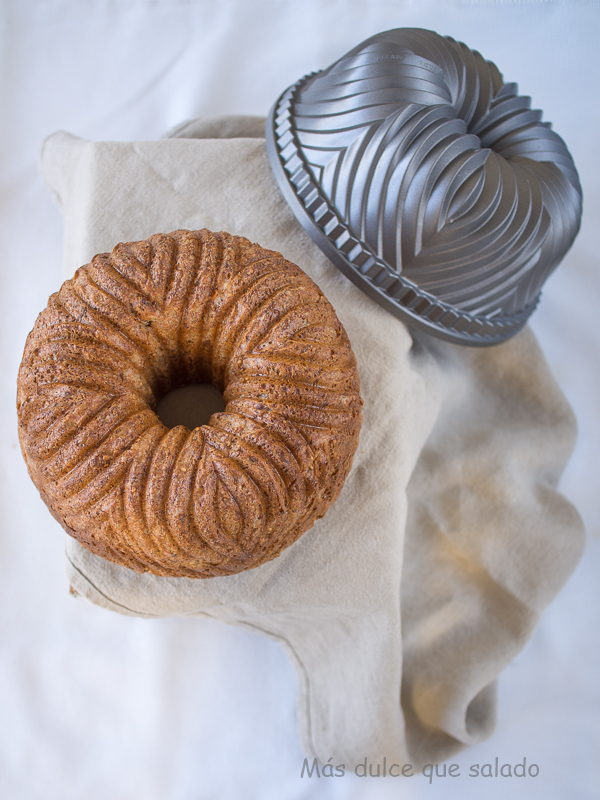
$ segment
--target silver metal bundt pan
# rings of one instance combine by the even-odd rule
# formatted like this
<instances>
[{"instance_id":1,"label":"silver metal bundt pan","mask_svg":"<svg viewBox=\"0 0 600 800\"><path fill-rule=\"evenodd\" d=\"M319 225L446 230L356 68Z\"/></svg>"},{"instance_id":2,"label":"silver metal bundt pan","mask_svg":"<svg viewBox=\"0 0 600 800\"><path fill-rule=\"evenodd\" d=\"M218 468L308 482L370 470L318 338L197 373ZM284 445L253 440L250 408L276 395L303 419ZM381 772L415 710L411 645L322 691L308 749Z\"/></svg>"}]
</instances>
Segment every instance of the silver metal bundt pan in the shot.
<instances>
[{"instance_id":1,"label":"silver metal bundt pan","mask_svg":"<svg viewBox=\"0 0 600 800\"><path fill-rule=\"evenodd\" d=\"M575 165L562 139L542 120L540 111L530 109L530 98L518 96L516 83L505 84L496 66L454 39L421 29L398 29L381 33L363 42L326 70L305 76L281 95L270 112L266 133L269 156L278 184L296 216L312 238L349 279L397 317L442 339L469 345L492 345L507 339L521 329L538 302L541 286L566 253L580 228L581 190Z\"/></svg>"}]
</instances>

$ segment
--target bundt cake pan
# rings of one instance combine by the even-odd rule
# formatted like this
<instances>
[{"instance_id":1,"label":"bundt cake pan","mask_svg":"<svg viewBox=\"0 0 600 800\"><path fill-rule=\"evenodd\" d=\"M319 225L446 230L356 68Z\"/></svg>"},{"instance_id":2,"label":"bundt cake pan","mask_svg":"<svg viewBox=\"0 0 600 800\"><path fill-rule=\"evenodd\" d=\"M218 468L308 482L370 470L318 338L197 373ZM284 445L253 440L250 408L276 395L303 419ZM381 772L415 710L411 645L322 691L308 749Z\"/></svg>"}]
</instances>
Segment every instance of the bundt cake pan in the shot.
<instances>
[{"instance_id":1,"label":"bundt cake pan","mask_svg":"<svg viewBox=\"0 0 600 800\"><path fill-rule=\"evenodd\" d=\"M381 33L363 42L327 69L304 77L281 94L268 117L266 135L270 162L282 192L306 231L346 276L388 310L408 324L455 343L484 346L499 343L521 330L538 302L543 283L569 249L580 227L582 196L576 167L565 144L513 83L505 83L496 66L461 43L422 29L398 29Z\"/></svg>"}]
</instances>

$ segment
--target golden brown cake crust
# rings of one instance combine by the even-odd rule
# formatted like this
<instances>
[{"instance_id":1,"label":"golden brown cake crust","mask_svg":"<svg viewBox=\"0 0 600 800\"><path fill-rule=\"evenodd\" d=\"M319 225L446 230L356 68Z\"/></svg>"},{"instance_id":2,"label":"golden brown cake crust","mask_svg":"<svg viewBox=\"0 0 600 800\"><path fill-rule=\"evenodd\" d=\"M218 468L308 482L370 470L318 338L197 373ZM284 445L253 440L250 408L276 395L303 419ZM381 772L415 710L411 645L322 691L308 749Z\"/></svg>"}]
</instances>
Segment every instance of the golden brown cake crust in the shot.
<instances>
[{"instance_id":1,"label":"golden brown cake crust","mask_svg":"<svg viewBox=\"0 0 600 800\"><path fill-rule=\"evenodd\" d=\"M28 338L19 374L17 403L21 446L31 476L47 506L66 531L94 553L135 570L165 576L208 577L238 573L271 560L322 517L341 491L358 442L362 405L356 360L345 332L331 305L306 273L277 253L230 234L202 230L157 234L144 241L116 245L112 252L98 255L51 297ZM182 425L168 430L155 415L156 400L177 386L211 381L224 395L226 410L191 432Z\"/></svg>"}]
</instances>

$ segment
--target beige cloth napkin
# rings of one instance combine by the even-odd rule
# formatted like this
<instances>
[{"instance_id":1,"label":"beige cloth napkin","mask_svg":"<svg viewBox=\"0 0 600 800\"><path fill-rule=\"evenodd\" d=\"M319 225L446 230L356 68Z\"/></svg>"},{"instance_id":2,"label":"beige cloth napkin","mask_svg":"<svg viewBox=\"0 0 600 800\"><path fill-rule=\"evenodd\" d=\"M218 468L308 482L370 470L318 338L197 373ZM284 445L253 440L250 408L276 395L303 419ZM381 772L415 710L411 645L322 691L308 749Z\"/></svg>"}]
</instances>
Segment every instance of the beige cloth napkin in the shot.
<instances>
[{"instance_id":1,"label":"beige cloth napkin","mask_svg":"<svg viewBox=\"0 0 600 800\"><path fill-rule=\"evenodd\" d=\"M359 448L342 494L326 516L278 559L244 574L207 580L173 579L139 574L96 557L69 538L67 546L69 579L76 592L106 609L142 616L204 615L263 632L281 642L298 671L298 714L301 742L306 753L335 763L392 758L399 763L440 762L461 748L489 736L495 723L495 678L524 645L542 611L572 571L583 549L583 530L577 512L555 489L573 445L575 430L572 414L554 381L529 329L503 345L483 350L463 348L422 337L413 340L406 327L344 278L303 231L281 196L268 164L260 119L226 118L180 126L167 140L126 143L93 143L59 132L45 141L41 167L65 214L66 274L118 243L180 228L226 230L280 251L310 274L333 304L348 333L358 360L364 403L364 421Z\"/></svg>"}]
</instances>

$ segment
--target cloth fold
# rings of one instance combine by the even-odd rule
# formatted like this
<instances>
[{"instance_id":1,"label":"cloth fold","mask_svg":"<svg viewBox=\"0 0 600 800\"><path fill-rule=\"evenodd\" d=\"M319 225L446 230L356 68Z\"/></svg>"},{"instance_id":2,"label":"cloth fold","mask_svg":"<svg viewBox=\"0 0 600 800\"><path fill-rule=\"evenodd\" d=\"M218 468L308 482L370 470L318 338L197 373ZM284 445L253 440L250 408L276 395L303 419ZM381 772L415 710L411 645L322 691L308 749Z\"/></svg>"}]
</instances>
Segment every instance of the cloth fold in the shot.
<instances>
[{"instance_id":1,"label":"cloth fold","mask_svg":"<svg viewBox=\"0 0 600 800\"><path fill-rule=\"evenodd\" d=\"M583 549L583 527L576 511L557 491L558 480L574 444L575 422L529 329L494 349L473 350L409 334L408 329L344 278L303 231L284 201L271 174L258 118L231 117L185 123L160 142L93 143L60 132L44 142L41 171L65 213L65 276L114 244L180 228L227 230L279 251L306 271L332 303L348 333L359 363L365 419L353 467L339 498L323 519L273 562L235 576L198 581L141 575L96 557L70 538L67 543L69 581L78 595L115 612L142 616L205 615L258 630L280 641L297 669L299 734L305 752L325 762L332 756L352 763L389 756L402 763L438 762L491 734L495 716L495 678L527 641L541 612L574 569Z\"/></svg>"}]
</instances>

